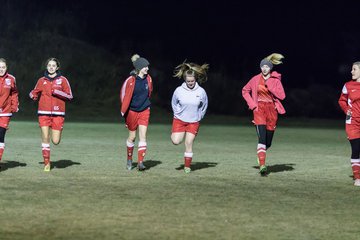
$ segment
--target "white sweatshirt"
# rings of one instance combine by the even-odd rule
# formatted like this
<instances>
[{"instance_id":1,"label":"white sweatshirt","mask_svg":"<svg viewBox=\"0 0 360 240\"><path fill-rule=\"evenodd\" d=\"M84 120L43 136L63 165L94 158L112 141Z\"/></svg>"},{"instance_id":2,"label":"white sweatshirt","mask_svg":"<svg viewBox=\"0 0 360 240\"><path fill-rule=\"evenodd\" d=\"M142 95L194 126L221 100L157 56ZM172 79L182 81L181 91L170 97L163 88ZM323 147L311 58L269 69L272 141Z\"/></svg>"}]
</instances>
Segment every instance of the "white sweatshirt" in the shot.
<instances>
[{"instance_id":1,"label":"white sweatshirt","mask_svg":"<svg viewBox=\"0 0 360 240\"><path fill-rule=\"evenodd\" d=\"M184 122L192 123L195 122L199 122L204 116L206 112L208 105L208 99L205 90L196 83L193 89L188 88L185 81L181 86L177 87L173 94L172 99L172 107L175 118L179 119Z\"/></svg>"}]
</instances>

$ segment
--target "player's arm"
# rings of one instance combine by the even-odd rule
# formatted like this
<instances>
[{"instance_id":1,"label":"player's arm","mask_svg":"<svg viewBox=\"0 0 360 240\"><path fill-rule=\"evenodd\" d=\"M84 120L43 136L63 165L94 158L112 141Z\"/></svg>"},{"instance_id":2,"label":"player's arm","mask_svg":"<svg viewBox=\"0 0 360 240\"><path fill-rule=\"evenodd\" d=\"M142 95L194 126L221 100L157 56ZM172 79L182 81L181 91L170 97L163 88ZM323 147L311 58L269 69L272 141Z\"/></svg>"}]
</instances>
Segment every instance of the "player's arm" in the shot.
<instances>
[{"instance_id":1,"label":"player's arm","mask_svg":"<svg viewBox=\"0 0 360 240\"><path fill-rule=\"evenodd\" d=\"M29 97L34 100L37 100L42 91L41 87L40 89L41 83L40 85L40 80L39 80L36 85L34 89L29 93Z\"/></svg>"},{"instance_id":2,"label":"player's arm","mask_svg":"<svg viewBox=\"0 0 360 240\"><path fill-rule=\"evenodd\" d=\"M69 101L73 99L73 97L70 85L67 79L64 79L63 83L62 81L62 90L56 89L52 89L52 95L61 99Z\"/></svg>"},{"instance_id":3,"label":"player's arm","mask_svg":"<svg viewBox=\"0 0 360 240\"><path fill-rule=\"evenodd\" d=\"M351 109L351 108L348 104L348 90L346 86L346 84L345 84L342 89L342 91L338 101L338 103L341 108L345 114L348 114Z\"/></svg>"},{"instance_id":4,"label":"player's arm","mask_svg":"<svg viewBox=\"0 0 360 240\"><path fill-rule=\"evenodd\" d=\"M18 90L16 85L16 81L14 78L13 86L12 86L10 95L11 101L11 112L18 112L19 108L18 95Z\"/></svg>"}]
</instances>

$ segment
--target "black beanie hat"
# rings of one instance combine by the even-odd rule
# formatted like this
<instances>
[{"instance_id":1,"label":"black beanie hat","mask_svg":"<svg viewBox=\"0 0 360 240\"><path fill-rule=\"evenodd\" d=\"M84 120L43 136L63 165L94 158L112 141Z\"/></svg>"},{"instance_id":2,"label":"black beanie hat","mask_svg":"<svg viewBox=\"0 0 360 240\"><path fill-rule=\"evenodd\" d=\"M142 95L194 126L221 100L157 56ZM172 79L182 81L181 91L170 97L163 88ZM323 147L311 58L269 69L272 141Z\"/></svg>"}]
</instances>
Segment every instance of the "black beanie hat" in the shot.
<instances>
[{"instance_id":1,"label":"black beanie hat","mask_svg":"<svg viewBox=\"0 0 360 240\"><path fill-rule=\"evenodd\" d=\"M133 62L133 67L134 65L135 69L139 71L140 70L145 67L149 66L150 62L149 64L148 60L142 57L141 57L137 59Z\"/></svg>"},{"instance_id":2,"label":"black beanie hat","mask_svg":"<svg viewBox=\"0 0 360 240\"><path fill-rule=\"evenodd\" d=\"M266 59L263 59L260 63L260 68L264 65L265 65L269 66L270 70L273 68L273 65L271 61L265 58Z\"/></svg>"}]
</instances>

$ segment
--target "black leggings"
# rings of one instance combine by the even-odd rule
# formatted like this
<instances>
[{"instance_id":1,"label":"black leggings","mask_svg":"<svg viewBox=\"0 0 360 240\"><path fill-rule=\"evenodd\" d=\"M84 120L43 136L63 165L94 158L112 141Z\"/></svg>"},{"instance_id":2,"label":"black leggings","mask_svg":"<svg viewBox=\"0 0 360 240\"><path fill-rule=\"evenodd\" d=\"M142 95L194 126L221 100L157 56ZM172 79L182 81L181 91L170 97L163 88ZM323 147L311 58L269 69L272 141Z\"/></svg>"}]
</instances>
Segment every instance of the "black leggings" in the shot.
<instances>
[{"instance_id":1,"label":"black leggings","mask_svg":"<svg viewBox=\"0 0 360 240\"><path fill-rule=\"evenodd\" d=\"M352 150L351 157L353 159L359 159L360 151L360 138L356 138L358 139L349 140L351 145L351 152Z\"/></svg>"},{"instance_id":2,"label":"black leggings","mask_svg":"<svg viewBox=\"0 0 360 240\"><path fill-rule=\"evenodd\" d=\"M271 147L272 141L274 135L274 131L271 131L266 129L266 125L255 125L258 137L258 143L266 145L266 148L269 149Z\"/></svg>"},{"instance_id":3,"label":"black leggings","mask_svg":"<svg viewBox=\"0 0 360 240\"><path fill-rule=\"evenodd\" d=\"M1 127L0 128L0 143L4 143L5 139L5 137L6 129Z\"/></svg>"}]
</instances>

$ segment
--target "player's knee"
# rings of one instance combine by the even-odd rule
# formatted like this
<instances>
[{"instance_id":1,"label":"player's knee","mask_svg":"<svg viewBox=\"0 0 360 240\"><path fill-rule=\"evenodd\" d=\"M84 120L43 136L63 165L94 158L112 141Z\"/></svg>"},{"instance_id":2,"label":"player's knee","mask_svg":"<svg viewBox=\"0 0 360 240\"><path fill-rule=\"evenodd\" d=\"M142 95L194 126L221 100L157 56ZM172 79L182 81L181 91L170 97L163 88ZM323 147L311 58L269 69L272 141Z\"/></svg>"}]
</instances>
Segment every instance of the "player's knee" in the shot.
<instances>
[{"instance_id":1,"label":"player's knee","mask_svg":"<svg viewBox=\"0 0 360 240\"><path fill-rule=\"evenodd\" d=\"M57 140L52 139L52 141L54 145L58 145L60 143L60 139L55 139Z\"/></svg>"},{"instance_id":2,"label":"player's knee","mask_svg":"<svg viewBox=\"0 0 360 240\"><path fill-rule=\"evenodd\" d=\"M179 145L181 142L177 140L172 140L172 143L175 145Z\"/></svg>"},{"instance_id":3,"label":"player's knee","mask_svg":"<svg viewBox=\"0 0 360 240\"><path fill-rule=\"evenodd\" d=\"M128 139L128 142L133 143L135 142L136 138L137 137L128 137L127 141Z\"/></svg>"},{"instance_id":4,"label":"player's knee","mask_svg":"<svg viewBox=\"0 0 360 240\"><path fill-rule=\"evenodd\" d=\"M173 144L175 145L179 145L181 142L181 140L180 139L172 138L171 139Z\"/></svg>"}]
</instances>

